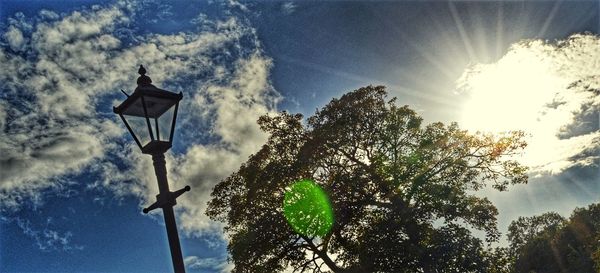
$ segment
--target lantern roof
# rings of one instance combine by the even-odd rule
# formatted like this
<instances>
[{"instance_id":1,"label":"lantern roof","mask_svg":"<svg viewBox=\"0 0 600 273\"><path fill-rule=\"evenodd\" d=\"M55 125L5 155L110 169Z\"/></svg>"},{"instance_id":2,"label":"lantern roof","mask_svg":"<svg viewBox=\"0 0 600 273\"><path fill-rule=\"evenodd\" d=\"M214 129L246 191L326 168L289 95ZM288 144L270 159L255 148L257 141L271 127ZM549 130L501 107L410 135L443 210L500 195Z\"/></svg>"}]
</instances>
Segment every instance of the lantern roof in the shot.
<instances>
[{"instance_id":1,"label":"lantern roof","mask_svg":"<svg viewBox=\"0 0 600 273\"><path fill-rule=\"evenodd\" d=\"M174 105L180 101L183 97L182 93L175 93L158 88L150 83L153 81L147 76L145 75L146 71L142 65L138 71L141 76L137 80L137 87L131 96L128 96L126 100L119 105L113 108L114 113L130 116L146 117L146 113L148 118L158 118ZM144 103L146 108L144 111Z\"/></svg>"}]
</instances>

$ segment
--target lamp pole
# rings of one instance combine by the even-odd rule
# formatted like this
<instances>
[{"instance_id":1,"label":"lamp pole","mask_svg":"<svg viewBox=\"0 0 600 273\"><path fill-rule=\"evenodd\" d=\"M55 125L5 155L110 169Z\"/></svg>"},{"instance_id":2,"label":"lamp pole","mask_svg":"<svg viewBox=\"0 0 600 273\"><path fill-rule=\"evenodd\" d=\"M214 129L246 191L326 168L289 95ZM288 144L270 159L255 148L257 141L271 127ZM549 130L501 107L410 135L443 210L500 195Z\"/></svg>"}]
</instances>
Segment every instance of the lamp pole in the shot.
<instances>
[{"instance_id":1,"label":"lamp pole","mask_svg":"<svg viewBox=\"0 0 600 273\"><path fill-rule=\"evenodd\" d=\"M176 198L185 192L190 190L189 186L172 193L169 189L167 177L166 164L164 154L165 153L157 152L152 154L153 163L159 188L159 193L156 197L157 201L147 208L143 209L143 212L146 213L155 208L162 208L164 217L173 265L175 273L184 273L185 271L175 218L173 208L176 203Z\"/></svg>"},{"instance_id":2,"label":"lamp pole","mask_svg":"<svg viewBox=\"0 0 600 273\"><path fill-rule=\"evenodd\" d=\"M176 273L185 273L185 269L176 224L173 208L176 204L176 199L184 193L190 190L189 186L173 192L170 191L168 183L166 165L164 153L171 148L175 126L179 102L182 98L182 93L177 94L157 88L151 84L152 80L145 75L146 71L144 67L140 65L139 72L140 76L137 80L138 85L131 97L123 91L127 97L125 101L112 110L119 115L137 144L144 154L148 154L152 156L154 169L157 179L159 189L159 193L156 197L156 201L148 207L142 210L146 213L157 208L161 208L163 212L174 271ZM146 123L141 130L147 130L150 137L149 141L142 143L128 122L126 118L144 118ZM160 133L159 122L159 117L174 107L173 115L169 133ZM149 121L154 118L154 123ZM133 128L137 130L141 128Z\"/></svg>"}]
</instances>

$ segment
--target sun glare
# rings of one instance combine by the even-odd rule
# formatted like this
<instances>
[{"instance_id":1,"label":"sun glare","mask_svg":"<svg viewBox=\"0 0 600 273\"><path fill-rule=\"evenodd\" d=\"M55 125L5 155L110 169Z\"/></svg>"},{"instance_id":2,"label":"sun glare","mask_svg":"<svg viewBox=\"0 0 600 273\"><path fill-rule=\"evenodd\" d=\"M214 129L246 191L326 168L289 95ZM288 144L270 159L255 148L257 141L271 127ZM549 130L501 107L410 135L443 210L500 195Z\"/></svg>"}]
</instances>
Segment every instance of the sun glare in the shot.
<instances>
[{"instance_id":1,"label":"sun glare","mask_svg":"<svg viewBox=\"0 0 600 273\"><path fill-rule=\"evenodd\" d=\"M549 72L548 65L528 52L513 52L510 56L506 56L496 63L492 64L478 64L469 73L464 75L462 81L466 80L468 101L464 107L462 123L466 128L476 131L500 132L511 130L537 131L551 129L542 127L554 126L542 121L541 117L545 115L544 106L552 102L553 98L557 93L557 89L565 86L565 81Z\"/></svg>"},{"instance_id":2,"label":"sun glare","mask_svg":"<svg viewBox=\"0 0 600 273\"><path fill-rule=\"evenodd\" d=\"M552 172L566 168L564 159L577 153L577 149L573 150L573 144L586 140L575 138L561 139L557 136L562 127L572 122L574 115L580 105L573 92L565 92L571 80L558 73L555 66L550 59L542 57L530 48L514 47L502 58L498 62L490 64L477 64L468 69L458 81L458 89L468 98L463 107L462 117L460 122L461 126L473 132L477 131L497 133L514 130L523 130L527 135L528 146L520 162L539 170Z\"/></svg>"}]
</instances>

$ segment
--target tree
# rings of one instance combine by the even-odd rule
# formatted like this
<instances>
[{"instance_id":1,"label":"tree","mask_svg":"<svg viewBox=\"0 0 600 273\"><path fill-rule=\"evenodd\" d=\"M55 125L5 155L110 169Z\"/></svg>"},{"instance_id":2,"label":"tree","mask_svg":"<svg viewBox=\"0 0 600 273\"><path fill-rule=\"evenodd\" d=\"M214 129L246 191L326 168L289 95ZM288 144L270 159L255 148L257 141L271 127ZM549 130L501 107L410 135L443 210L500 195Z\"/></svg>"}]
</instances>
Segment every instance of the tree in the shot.
<instances>
[{"instance_id":1,"label":"tree","mask_svg":"<svg viewBox=\"0 0 600 273\"><path fill-rule=\"evenodd\" d=\"M447 126L438 122L423 126L421 118L407 106L397 107L394 98L386 103L386 88L369 86L346 94L332 101L304 123L302 115L283 112L276 116L262 116L258 122L262 129L270 134L268 142L233 174L215 186L207 213L213 219L226 222L225 231L229 236L228 252L235 265L234 272L277 272L290 267L301 272L360 272L481 272L487 265L482 241L472 235L470 229L483 230L487 242L497 241L499 235L496 224L497 210L489 200L474 194L487 185L505 191L508 185L527 182L526 168L509 158L518 154L525 146L522 132L513 132L498 136L468 133L453 123ZM334 227L323 237L295 233L282 214L282 202L286 189L296 181L307 178L314 180L328 195L334 211Z\"/></svg>"},{"instance_id":2,"label":"tree","mask_svg":"<svg viewBox=\"0 0 600 273\"><path fill-rule=\"evenodd\" d=\"M559 273L574 272L600 272L600 228L600 204L594 204L586 208L576 208L568 221L556 213L546 213L540 216L526 217L521 217L509 225L509 235L514 263L514 272L539 272L550 273L555 272Z\"/></svg>"},{"instance_id":3,"label":"tree","mask_svg":"<svg viewBox=\"0 0 600 273\"><path fill-rule=\"evenodd\" d=\"M560 267L561 261L556 259L552 251L547 250L557 249L554 241L553 243L553 238L557 231L560 230L565 223L565 219L557 213L553 212L549 212L538 216L526 217L520 217L509 225L508 238L510 245L510 250L508 254L513 257L512 262L514 263L513 268L515 272L529 272L534 269L542 271L539 272L559 272Z\"/></svg>"},{"instance_id":4,"label":"tree","mask_svg":"<svg viewBox=\"0 0 600 273\"><path fill-rule=\"evenodd\" d=\"M526 243L539 236L544 232L550 232L554 233L564 225L565 219L556 212L548 212L539 216L527 217L520 217L509 225L508 234L508 239L510 242L510 249L517 250L523 247Z\"/></svg>"},{"instance_id":5,"label":"tree","mask_svg":"<svg viewBox=\"0 0 600 273\"><path fill-rule=\"evenodd\" d=\"M512 255L511 249L507 247L498 247L492 248L487 249L484 253L484 257L488 266L485 272L490 273L512 273L514 270L514 259Z\"/></svg>"}]
</instances>

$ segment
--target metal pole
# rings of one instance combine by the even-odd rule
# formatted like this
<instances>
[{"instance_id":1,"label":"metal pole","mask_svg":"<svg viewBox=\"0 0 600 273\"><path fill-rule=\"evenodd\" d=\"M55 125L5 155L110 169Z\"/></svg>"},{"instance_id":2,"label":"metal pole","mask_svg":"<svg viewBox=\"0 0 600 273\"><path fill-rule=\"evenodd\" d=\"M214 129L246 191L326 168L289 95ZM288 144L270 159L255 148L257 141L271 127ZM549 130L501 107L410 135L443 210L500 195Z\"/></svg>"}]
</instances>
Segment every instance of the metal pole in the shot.
<instances>
[{"instance_id":1,"label":"metal pole","mask_svg":"<svg viewBox=\"0 0 600 273\"><path fill-rule=\"evenodd\" d=\"M185 269L176 224L173 207L176 203L174 197L170 191L168 186L166 164L163 153L156 153L152 155L154 168L158 183L159 189L159 195L157 198L162 205L163 213L166 227L173 265L174 271L176 273L185 273Z\"/></svg>"}]
</instances>

